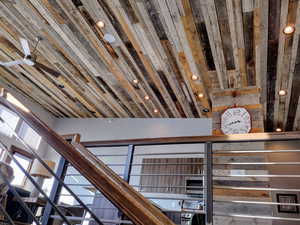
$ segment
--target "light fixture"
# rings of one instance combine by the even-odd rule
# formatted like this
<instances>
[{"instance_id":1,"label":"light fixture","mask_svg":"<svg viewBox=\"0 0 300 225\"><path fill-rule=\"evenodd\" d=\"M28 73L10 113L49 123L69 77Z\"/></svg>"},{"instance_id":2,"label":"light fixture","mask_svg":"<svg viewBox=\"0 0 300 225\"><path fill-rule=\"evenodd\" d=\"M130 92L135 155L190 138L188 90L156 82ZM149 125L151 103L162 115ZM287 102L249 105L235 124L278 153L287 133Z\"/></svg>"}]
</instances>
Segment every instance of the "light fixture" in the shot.
<instances>
[{"instance_id":1,"label":"light fixture","mask_svg":"<svg viewBox=\"0 0 300 225\"><path fill-rule=\"evenodd\" d=\"M193 74L191 78L193 81L200 79L199 78L197 75Z\"/></svg>"},{"instance_id":2,"label":"light fixture","mask_svg":"<svg viewBox=\"0 0 300 225\"><path fill-rule=\"evenodd\" d=\"M136 79L134 79L133 82L134 84L138 84L140 82Z\"/></svg>"},{"instance_id":3,"label":"light fixture","mask_svg":"<svg viewBox=\"0 0 300 225\"><path fill-rule=\"evenodd\" d=\"M277 93L281 96L285 96L287 93L285 90L281 90Z\"/></svg>"},{"instance_id":4,"label":"light fixture","mask_svg":"<svg viewBox=\"0 0 300 225\"><path fill-rule=\"evenodd\" d=\"M276 132L282 132L282 129L280 128L276 128Z\"/></svg>"},{"instance_id":5,"label":"light fixture","mask_svg":"<svg viewBox=\"0 0 300 225\"><path fill-rule=\"evenodd\" d=\"M12 95L9 93L7 93L6 99L11 103L18 107L24 111L26 112L30 112L30 110L24 106L21 102Z\"/></svg>"},{"instance_id":6,"label":"light fixture","mask_svg":"<svg viewBox=\"0 0 300 225\"><path fill-rule=\"evenodd\" d=\"M158 114L157 113L159 112L158 109L154 109L154 113Z\"/></svg>"},{"instance_id":7,"label":"light fixture","mask_svg":"<svg viewBox=\"0 0 300 225\"><path fill-rule=\"evenodd\" d=\"M283 30L283 33L287 35L290 35L294 33L295 31L295 26L291 24L290 24L286 26L285 26Z\"/></svg>"},{"instance_id":8,"label":"light fixture","mask_svg":"<svg viewBox=\"0 0 300 225\"><path fill-rule=\"evenodd\" d=\"M197 95L199 98L203 98L204 96L204 94L202 93L198 93L198 95Z\"/></svg>"},{"instance_id":9,"label":"light fixture","mask_svg":"<svg viewBox=\"0 0 300 225\"><path fill-rule=\"evenodd\" d=\"M208 113L209 111L209 109L208 108L204 108L202 111L205 113Z\"/></svg>"},{"instance_id":10,"label":"light fixture","mask_svg":"<svg viewBox=\"0 0 300 225\"><path fill-rule=\"evenodd\" d=\"M145 96L144 97L145 100L149 100L151 98L147 95Z\"/></svg>"},{"instance_id":11,"label":"light fixture","mask_svg":"<svg viewBox=\"0 0 300 225\"><path fill-rule=\"evenodd\" d=\"M105 25L106 24L102 21L98 21L96 24L99 28L103 28Z\"/></svg>"}]
</instances>

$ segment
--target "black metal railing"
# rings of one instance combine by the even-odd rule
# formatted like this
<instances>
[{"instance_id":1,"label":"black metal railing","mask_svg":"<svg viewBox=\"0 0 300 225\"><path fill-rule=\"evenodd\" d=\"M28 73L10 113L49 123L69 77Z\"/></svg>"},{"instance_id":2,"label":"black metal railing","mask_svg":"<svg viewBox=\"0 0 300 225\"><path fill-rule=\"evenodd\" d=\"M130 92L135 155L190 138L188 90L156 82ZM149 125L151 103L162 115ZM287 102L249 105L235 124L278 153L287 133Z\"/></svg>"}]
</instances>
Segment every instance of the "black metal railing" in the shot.
<instances>
[{"instance_id":1,"label":"black metal railing","mask_svg":"<svg viewBox=\"0 0 300 225\"><path fill-rule=\"evenodd\" d=\"M300 205L297 198L300 188L297 184L289 185L290 180L300 179L299 169L300 161L300 132L294 132L290 133L271 133L224 136L166 138L85 142L81 144L87 148L96 156L117 172L127 182L156 204L158 200L167 200L180 202L180 210L160 208L166 213L180 213L180 220L183 214L193 214L204 215L206 225L212 225L217 217L230 217L238 219L273 220L300 222L300 219L297 214ZM49 197L14 157L7 147L2 142L0 145L48 202L43 219L39 221L35 221L25 204L20 203L32 218L36 224L48 224L50 219L62 220L65 224L71 224L71 221L86 221L99 224L132 224L120 211L116 218L99 218L98 211L119 209L112 207L99 207L92 204L85 204L82 198L105 199L98 190L88 182L82 183L66 183L67 178L81 176L68 162L62 159L55 174L32 148L12 130L17 139L26 147L54 177L56 181ZM74 198L78 207L82 207L91 215L87 217L67 216L62 212L59 200L61 196L69 196ZM164 185L151 183L147 184L141 183L141 179L150 180L154 178L159 179L178 179L178 177L196 177L198 183L193 185L164 183ZM187 146L194 145L191 151L172 151L165 152L160 149L155 152L147 152L149 149L141 149L147 146L167 146L180 146L185 150ZM195 172L186 172L178 173L176 170L172 172L167 169L168 173L158 170L162 166L193 167L200 169ZM182 158L204 159L196 162L171 162L141 161L141 159L168 159L173 157ZM74 187L85 187L91 194L77 194ZM14 224L5 211L1 204L0 209L6 217L9 223ZM153 166L152 172L145 172L147 166ZM248 214L240 211L246 208L252 209ZM255 210L256 214L252 213L254 206L262 210ZM115 153L111 153L113 148L119 148ZM68 192L67 194L61 193L62 188ZM189 203L192 208L186 207L188 201L193 201ZM284 198L280 199L280 194L284 194ZM247 196L247 200L238 198ZM109 148L109 153L102 148ZM13 189L6 179L8 186ZM190 189L197 189L197 193ZM132 182L137 178L137 183ZM153 191L157 188L161 191ZM22 200L15 194L18 200ZM184 188L185 193L181 194ZM287 196L287 192L292 194ZM271 195L276 195L277 199ZM2 118L2 122L6 123Z\"/></svg>"},{"instance_id":2,"label":"black metal railing","mask_svg":"<svg viewBox=\"0 0 300 225\"><path fill-rule=\"evenodd\" d=\"M108 141L99 141L83 142L82 144L98 157L105 162L105 158L111 158L110 163L106 164L112 168L121 166L125 167L123 176L133 187L142 192L143 187L153 189L166 188L169 190L179 188L186 188L186 186L157 186L153 183L146 186L139 184L132 184L129 178L147 176L160 176L164 177L169 176L173 177L182 176L193 176L204 177L203 193L203 197L186 195L183 197L177 194L171 197L143 194L151 200L181 200L202 201L204 204L204 210L193 209L189 211L182 208L181 213L205 214L205 220L207 225L213 224L216 217L230 217L240 221L243 225L243 219L252 219L256 221L264 221L268 220L275 221L290 221L299 222L300 218L297 214L289 213L281 213L278 206L289 207L296 212L299 211L300 204L296 196L294 202L282 202L278 201L271 195L291 193L298 195L300 191L300 184L293 187L289 186L285 183L285 179L290 179L294 180L300 178L300 132L289 132L291 133L249 134L248 140L246 135L219 136L213 137L193 137L163 138ZM135 172L134 167L140 167L149 165L154 166L169 166L168 163L143 163L134 161L136 157L157 157L168 156L187 157L188 152L164 152L161 150L156 153L144 153L141 148L147 146L167 146L181 145L184 150L189 144L200 144L204 145L204 150L192 152L190 154L203 154L203 163L194 163L197 165L202 165L204 170L203 174L179 174L173 173L167 174L154 172L149 174ZM110 148L116 148L127 147L128 154L123 154L127 150L113 154L106 154ZM124 163L117 162L113 162L113 157L124 157ZM193 163L171 163L170 165L185 166L183 165L193 166ZM293 154L293 160L284 160L288 154ZM244 173L240 174L220 173L221 172L234 172L237 170ZM277 179L283 179L279 188L277 182L271 182ZM283 172L286 167L290 167L289 173ZM227 208L224 212L220 211L220 206ZM270 156L277 154L277 161ZM219 190L224 192L221 199ZM248 200L242 199L249 194ZM233 209L238 212L232 212L227 209ZM242 212L243 209L248 209L250 211ZM293 201L292 195L289 201ZM255 206L259 210L253 210ZM259 155L264 155L260 159ZM193 188L199 188L198 185Z\"/></svg>"}]
</instances>

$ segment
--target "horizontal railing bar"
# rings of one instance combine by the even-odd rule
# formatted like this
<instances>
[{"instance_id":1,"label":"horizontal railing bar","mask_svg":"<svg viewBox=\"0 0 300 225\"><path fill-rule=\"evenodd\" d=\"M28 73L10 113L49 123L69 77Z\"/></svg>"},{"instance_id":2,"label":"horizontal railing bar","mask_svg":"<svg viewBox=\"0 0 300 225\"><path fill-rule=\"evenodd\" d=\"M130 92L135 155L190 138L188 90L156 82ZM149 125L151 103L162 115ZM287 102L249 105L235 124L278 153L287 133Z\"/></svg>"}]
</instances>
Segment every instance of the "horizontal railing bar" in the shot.
<instances>
[{"instance_id":1,"label":"horizontal railing bar","mask_svg":"<svg viewBox=\"0 0 300 225\"><path fill-rule=\"evenodd\" d=\"M177 165L181 166L182 165L204 165L204 163L133 163L132 166L141 166L156 165L163 165L168 166Z\"/></svg>"},{"instance_id":2,"label":"horizontal railing bar","mask_svg":"<svg viewBox=\"0 0 300 225\"><path fill-rule=\"evenodd\" d=\"M287 153L296 152L300 152L300 150L231 150L225 151L221 150L223 151L213 151L213 154L235 154L240 153L238 154L251 153Z\"/></svg>"},{"instance_id":3,"label":"horizontal railing bar","mask_svg":"<svg viewBox=\"0 0 300 225\"><path fill-rule=\"evenodd\" d=\"M107 208L103 207L101 208L97 207L93 207L93 205L87 205L87 207L94 210L95 209L111 210L119 210L116 208ZM66 205L62 205L58 204L57 207L62 207L62 208L66 207L79 208L83 209L83 207L79 205L72 206Z\"/></svg>"},{"instance_id":4,"label":"horizontal railing bar","mask_svg":"<svg viewBox=\"0 0 300 225\"><path fill-rule=\"evenodd\" d=\"M132 145L140 146L153 145L190 144L205 143L205 142L220 143L248 142L253 142L276 141L281 141L300 140L300 132L274 132L272 133L253 133L245 134L225 135L203 136L194 136L174 137L158 138L138 139L116 140L95 141L83 142L81 143L86 147L90 148L99 147L116 147Z\"/></svg>"},{"instance_id":5,"label":"horizontal railing bar","mask_svg":"<svg viewBox=\"0 0 300 225\"><path fill-rule=\"evenodd\" d=\"M68 175L68 173L64 176L83 176L79 173L69 173ZM116 174L119 176L124 176L124 174Z\"/></svg>"},{"instance_id":6,"label":"horizontal railing bar","mask_svg":"<svg viewBox=\"0 0 300 225\"><path fill-rule=\"evenodd\" d=\"M201 174L130 174L130 176L201 176L201 177L205 175ZM77 173L75 174L66 174L66 176L82 176L82 175ZM119 176L123 176L123 174L118 174Z\"/></svg>"},{"instance_id":7,"label":"horizontal railing bar","mask_svg":"<svg viewBox=\"0 0 300 225\"><path fill-rule=\"evenodd\" d=\"M205 211L204 210L192 209L183 209L181 210L161 210L164 212L173 212L177 213L175 212L180 213L194 213L201 214L205 214Z\"/></svg>"},{"instance_id":8,"label":"horizontal railing bar","mask_svg":"<svg viewBox=\"0 0 300 225\"><path fill-rule=\"evenodd\" d=\"M130 176L201 176L201 177L205 175L201 174L130 174Z\"/></svg>"},{"instance_id":9,"label":"horizontal railing bar","mask_svg":"<svg viewBox=\"0 0 300 225\"><path fill-rule=\"evenodd\" d=\"M242 187L226 186L219 186L215 185L214 188L215 189L222 189L239 190L246 190L263 191L287 191L296 192L300 192L300 189L293 189L277 188L272 188L256 187Z\"/></svg>"},{"instance_id":10,"label":"horizontal railing bar","mask_svg":"<svg viewBox=\"0 0 300 225\"><path fill-rule=\"evenodd\" d=\"M170 200L183 200L198 201L203 201L203 198L199 198L201 197L197 198L187 197L183 198L169 197L151 197L147 196L149 197L145 197L151 200L151 199L155 199Z\"/></svg>"},{"instance_id":11,"label":"horizontal railing bar","mask_svg":"<svg viewBox=\"0 0 300 225\"><path fill-rule=\"evenodd\" d=\"M214 213L214 216L222 216L229 217L246 218L262 219L265 220L274 220L291 221L300 221L300 218L296 218L280 217L267 216L255 215L251 215L235 214L230 214L226 213L228 214L222 213Z\"/></svg>"},{"instance_id":12,"label":"horizontal railing bar","mask_svg":"<svg viewBox=\"0 0 300 225\"><path fill-rule=\"evenodd\" d=\"M204 152L175 152L173 153L147 153L139 154L141 153L135 154L133 155L136 156L148 156L155 155L153 156L158 155L189 155L202 154L203 156Z\"/></svg>"},{"instance_id":13,"label":"horizontal railing bar","mask_svg":"<svg viewBox=\"0 0 300 225\"><path fill-rule=\"evenodd\" d=\"M212 165L300 165L300 162L235 162L233 163L215 163Z\"/></svg>"},{"instance_id":14,"label":"horizontal railing bar","mask_svg":"<svg viewBox=\"0 0 300 225\"><path fill-rule=\"evenodd\" d=\"M234 200L214 200L214 202L230 203L247 204L253 204L270 205L279 205L296 206L300 206L300 203L287 203L271 202L254 201L250 201Z\"/></svg>"},{"instance_id":15,"label":"horizontal railing bar","mask_svg":"<svg viewBox=\"0 0 300 225\"><path fill-rule=\"evenodd\" d=\"M109 220L101 218L100 219L102 222L103 223L120 224L132 224L132 222L128 220ZM73 216L67 216L67 218L71 221L94 221L94 219L92 218L77 217ZM51 218L56 219L61 219L58 216L52 215Z\"/></svg>"},{"instance_id":16,"label":"horizontal railing bar","mask_svg":"<svg viewBox=\"0 0 300 225\"><path fill-rule=\"evenodd\" d=\"M205 188L202 186L160 186L144 185L130 185L133 187L140 187L155 188L195 188L193 189L200 188ZM72 186L88 187L94 187L89 184L77 184L67 183L67 185Z\"/></svg>"},{"instance_id":17,"label":"horizontal railing bar","mask_svg":"<svg viewBox=\"0 0 300 225\"><path fill-rule=\"evenodd\" d=\"M257 174L259 175L252 174L254 175L212 175L215 177L267 177L265 178L269 177L282 178L300 178L300 175L265 175Z\"/></svg>"},{"instance_id":18,"label":"horizontal railing bar","mask_svg":"<svg viewBox=\"0 0 300 225\"><path fill-rule=\"evenodd\" d=\"M204 187L202 186L160 186L144 185L130 185L133 187L149 188L190 188L195 189L199 188L204 189Z\"/></svg>"},{"instance_id":19,"label":"horizontal railing bar","mask_svg":"<svg viewBox=\"0 0 300 225\"><path fill-rule=\"evenodd\" d=\"M154 197L144 196L148 199L158 199L173 200L189 200L194 201L192 200L199 201L204 199L202 198L195 198L189 197L181 198L177 197L179 198L173 197L168 197L152 196ZM83 197L95 197L95 195L78 195L76 196ZM64 194L59 195L62 196L70 196L72 195ZM102 198L104 198L103 196Z\"/></svg>"}]
</instances>

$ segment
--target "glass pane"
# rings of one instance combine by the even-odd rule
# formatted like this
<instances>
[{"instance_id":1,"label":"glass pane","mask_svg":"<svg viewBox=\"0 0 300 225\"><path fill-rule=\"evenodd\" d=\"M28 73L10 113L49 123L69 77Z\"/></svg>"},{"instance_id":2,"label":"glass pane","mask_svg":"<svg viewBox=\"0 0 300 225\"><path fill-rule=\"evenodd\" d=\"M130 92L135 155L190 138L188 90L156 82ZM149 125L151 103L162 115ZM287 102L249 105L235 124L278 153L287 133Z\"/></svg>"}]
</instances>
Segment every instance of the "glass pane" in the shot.
<instances>
[{"instance_id":1,"label":"glass pane","mask_svg":"<svg viewBox=\"0 0 300 225\"><path fill-rule=\"evenodd\" d=\"M2 123L0 123L0 132L6 135L11 137L13 134L13 133L10 128L15 129L18 123L19 119L19 117L13 113L3 108L0 108L0 114L2 119L7 123L8 123L8 127L6 124Z\"/></svg>"},{"instance_id":2,"label":"glass pane","mask_svg":"<svg viewBox=\"0 0 300 225\"><path fill-rule=\"evenodd\" d=\"M10 164L13 169L14 173L14 178L12 182L13 185L23 185L24 180L25 176L25 175L14 161L12 161L11 164ZM15 159L18 161L25 170L28 170L31 162L31 160L19 154L14 154Z\"/></svg>"},{"instance_id":3,"label":"glass pane","mask_svg":"<svg viewBox=\"0 0 300 225\"><path fill-rule=\"evenodd\" d=\"M41 140L41 136L39 135L30 127L24 122L23 121L20 131L20 137L29 145L34 149L37 149L39 145Z\"/></svg>"}]
</instances>

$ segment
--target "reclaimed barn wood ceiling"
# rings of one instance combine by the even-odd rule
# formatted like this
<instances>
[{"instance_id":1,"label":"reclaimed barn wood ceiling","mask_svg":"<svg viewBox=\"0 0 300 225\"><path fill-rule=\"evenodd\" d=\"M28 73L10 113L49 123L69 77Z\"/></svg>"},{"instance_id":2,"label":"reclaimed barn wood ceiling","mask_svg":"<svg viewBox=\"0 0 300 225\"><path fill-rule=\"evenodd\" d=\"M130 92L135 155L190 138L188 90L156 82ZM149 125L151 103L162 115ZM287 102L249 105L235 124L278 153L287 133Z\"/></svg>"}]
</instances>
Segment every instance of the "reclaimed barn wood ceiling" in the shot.
<instances>
[{"instance_id":1,"label":"reclaimed barn wood ceiling","mask_svg":"<svg viewBox=\"0 0 300 225\"><path fill-rule=\"evenodd\" d=\"M56 79L46 72L34 67L23 65L8 68L0 67L1 81L21 91L58 117L164 117L169 118L212 117L210 95L216 89L242 88L255 86L261 89L261 102L264 108L266 131L271 131L278 126L286 130L299 129L300 111L299 97L300 89L300 57L298 53L300 26L300 4L298 0L0 0L0 61L9 61L22 58L23 54L19 40L20 37L27 38L33 51L38 36L43 39L37 46L35 52L38 61L58 71L63 75ZM293 24L297 30L291 35L286 35L282 31L287 24ZM280 97L277 92L282 89L287 91L287 95ZM113 42L108 42L107 35L112 35ZM100 20L104 23L103 27L96 25Z\"/></svg>"}]
</instances>

